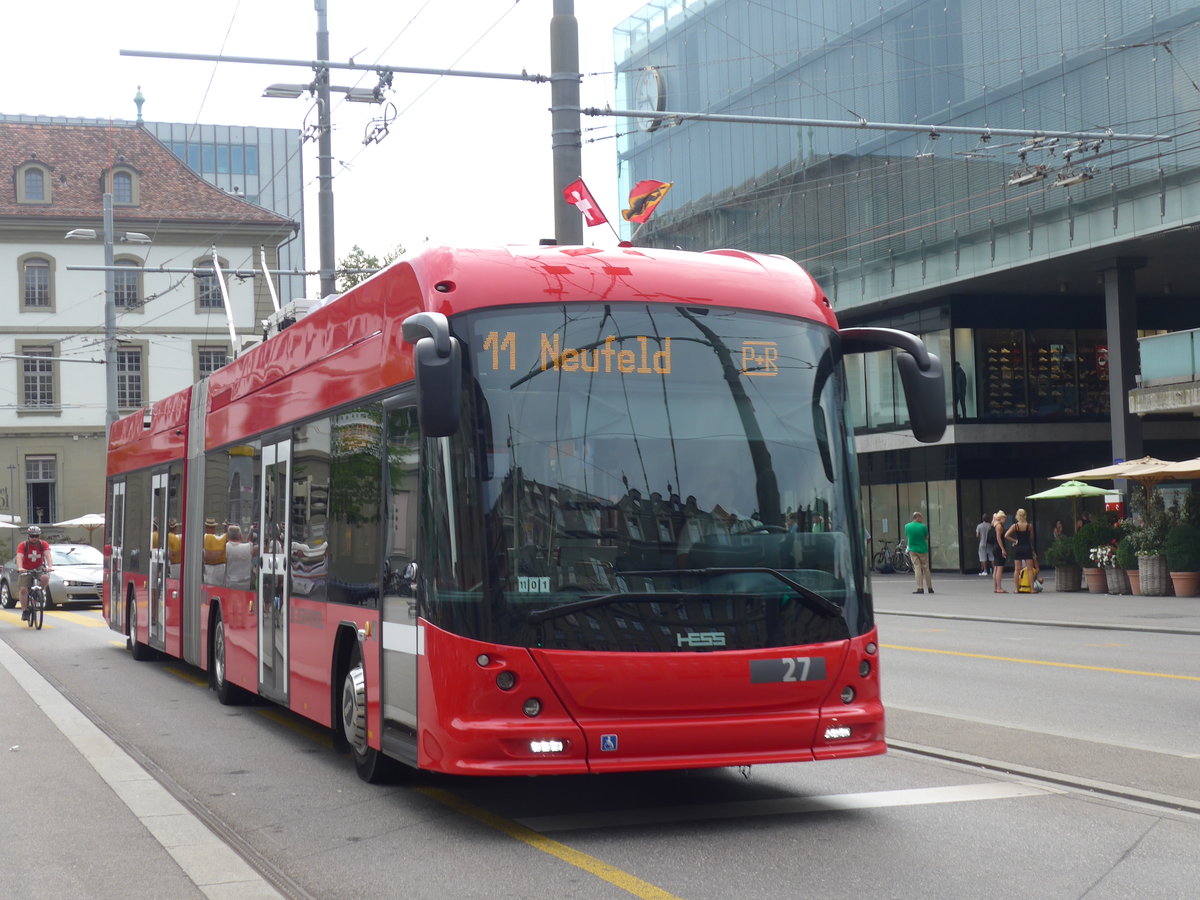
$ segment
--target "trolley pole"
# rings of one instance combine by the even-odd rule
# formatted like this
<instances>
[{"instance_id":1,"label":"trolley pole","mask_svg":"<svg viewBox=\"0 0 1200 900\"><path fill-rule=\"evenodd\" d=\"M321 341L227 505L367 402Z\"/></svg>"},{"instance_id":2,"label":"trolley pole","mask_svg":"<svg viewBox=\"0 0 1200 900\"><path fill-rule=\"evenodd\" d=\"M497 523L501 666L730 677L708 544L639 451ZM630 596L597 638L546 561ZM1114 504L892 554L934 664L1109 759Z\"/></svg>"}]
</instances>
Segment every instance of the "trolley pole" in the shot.
<instances>
[{"instance_id":1,"label":"trolley pole","mask_svg":"<svg viewBox=\"0 0 1200 900\"><path fill-rule=\"evenodd\" d=\"M117 388L117 358L114 250L113 197L110 191L103 194L103 222L105 298L104 318L105 332L106 421L106 436L118 417Z\"/></svg>"},{"instance_id":2,"label":"trolley pole","mask_svg":"<svg viewBox=\"0 0 1200 900\"><path fill-rule=\"evenodd\" d=\"M560 244L583 244L583 221L578 209L563 201L563 190L582 174L579 53L578 40L578 24L574 14L574 0L554 0L550 29L551 81L553 203L556 241Z\"/></svg>"}]
</instances>

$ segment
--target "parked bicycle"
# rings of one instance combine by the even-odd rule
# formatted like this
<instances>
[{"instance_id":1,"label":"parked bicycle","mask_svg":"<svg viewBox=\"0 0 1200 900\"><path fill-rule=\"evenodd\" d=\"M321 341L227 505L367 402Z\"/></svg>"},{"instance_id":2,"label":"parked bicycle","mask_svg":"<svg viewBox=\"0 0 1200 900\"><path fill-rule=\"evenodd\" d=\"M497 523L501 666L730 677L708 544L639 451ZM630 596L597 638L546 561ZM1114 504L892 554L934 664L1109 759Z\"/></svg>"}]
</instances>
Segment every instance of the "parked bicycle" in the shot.
<instances>
[{"instance_id":1,"label":"parked bicycle","mask_svg":"<svg viewBox=\"0 0 1200 900\"><path fill-rule=\"evenodd\" d=\"M43 626L46 603L46 590L42 584L42 578L47 570L43 567L33 570L33 584L27 589L26 606L28 613L27 622L29 627L41 630Z\"/></svg>"},{"instance_id":2,"label":"parked bicycle","mask_svg":"<svg viewBox=\"0 0 1200 900\"><path fill-rule=\"evenodd\" d=\"M893 547L884 539L882 549L876 552L872 560L874 570L882 572L891 571L903 573L912 572L912 562L905 546L898 542Z\"/></svg>"}]
</instances>

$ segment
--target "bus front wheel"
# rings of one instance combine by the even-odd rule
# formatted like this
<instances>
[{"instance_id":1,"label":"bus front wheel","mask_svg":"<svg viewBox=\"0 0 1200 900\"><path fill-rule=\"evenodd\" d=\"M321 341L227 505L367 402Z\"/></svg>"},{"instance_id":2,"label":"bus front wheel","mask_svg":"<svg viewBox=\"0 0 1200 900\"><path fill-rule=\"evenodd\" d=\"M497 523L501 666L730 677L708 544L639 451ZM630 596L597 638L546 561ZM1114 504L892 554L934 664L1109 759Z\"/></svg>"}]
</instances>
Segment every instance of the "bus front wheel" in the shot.
<instances>
[{"instance_id":1,"label":"bus front wheel","mask_svg":"<svg viewBox=\"0 0 1200 900\"><path fill-rule=\"evenodd\" d=\"M351 652L348 665L342 680L340 701L338 705L341 734L351 751L358 776L368 783L378 783L387 779L390 769L387 758L379 751L369 746L367 736L366 675L360 650L356 643Z\"/></svg>"}]
</instances>

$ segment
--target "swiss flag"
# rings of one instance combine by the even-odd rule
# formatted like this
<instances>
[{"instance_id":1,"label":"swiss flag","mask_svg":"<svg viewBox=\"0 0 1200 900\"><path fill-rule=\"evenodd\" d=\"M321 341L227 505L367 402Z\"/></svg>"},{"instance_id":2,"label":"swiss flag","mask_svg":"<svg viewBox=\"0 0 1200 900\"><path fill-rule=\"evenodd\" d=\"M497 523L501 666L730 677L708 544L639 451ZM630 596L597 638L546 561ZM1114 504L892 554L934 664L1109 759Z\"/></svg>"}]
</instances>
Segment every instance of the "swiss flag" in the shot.
<instances>
[{"instance_id":1,"label":"swiss flag","mask_svg":"<svg viewBox=\"0 0 1200 900\"><path fill-rule=\"evenodd\" d=\"M581 178L577 179L563 190L564 199L579 210L584 217L585 222L589 227L604 224L608 221Z\"/></svg>"}]
</instances>

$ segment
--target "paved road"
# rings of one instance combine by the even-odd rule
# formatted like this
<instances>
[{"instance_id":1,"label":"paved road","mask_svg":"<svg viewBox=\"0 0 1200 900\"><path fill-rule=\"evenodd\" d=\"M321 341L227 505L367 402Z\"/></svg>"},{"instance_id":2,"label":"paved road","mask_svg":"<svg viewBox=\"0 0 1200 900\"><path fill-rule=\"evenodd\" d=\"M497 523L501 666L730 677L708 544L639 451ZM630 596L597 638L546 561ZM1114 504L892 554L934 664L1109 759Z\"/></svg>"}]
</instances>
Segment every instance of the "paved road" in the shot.
<instances>
[{"instance_id":1,"label":"paved road","mask_svg":"<svg viewBox=\"0 0 1200 900\"><path fill-rule=\"evenodd\" d=\"M7 832L5 865L0 871L0 895L31 897L276 897L274 890L143 769L131 756L30 667L10 645L53 636L47 632L32 637L20 625L15 612L0 611L0 643L0 759L0 820ZM990 579L956 575L935 575L935 594L914 595L911 576L875 576L873 583L886 671L898 668L898 653L887 646L899 623L933 620L1053 626L1183 636L1188 640L1200 635L1200 598L1142 598L1047 591L1038 595L992 594ZM972 755L1018 772L1081 774L1101 785L1127 789L1131 797L1159 795L1188 796L1200 802L1200 785L1195 778L1195 760L1104 744L1098 752L1079 755L1081 741L1044 736L1032 741L1028 731L892 707L889 716L889 735L896 746L940 749ZM47 856L15 853L12 826L24 822L35 835L50 835L54 865L46 865ZM371 791L371 808L390 801L382 819L394 825L410 795ZM850 769L856 779L904 765L898 760ZM808 777L814 773L803 767L781 767L758 778ZM824 780L841 770L829 763L819 773ZM657 777L650 783L691 784L683 777L674 780ZM675 874L663 874L663 882L681 881ZM477 788L493 792L501 788L486 783Z\"/></svg>"},{"instance_id":2,"label":"paved road","mask_svg":"<svg viewBox=\"0 0 1200 900\"><path fill-rule=\"evenodd\" d=\"M1086 670L1153 669L1157 662L1152 643L1158 638L1177 660L1182 640L1184 660L1198 661L1200 653L1200 597L1145 597L1053 591L1051 577L1045 580L1050 589L1038 594L993 594L991 579L960 575L934 575L934 594L914 595L912 576L874 576L873 586L882 650L889 742L898 747L938 748L1044 777L1063 772L1135 798L1184 798L1200 809L1200 779L1195 778L1200 740L1192 753L1159 752L1126 745L1115 736L1110 740L1088 740L964 718L908 709L887 697L888 672L907 664L903 650L889 649L912 621L997 623L997 658L1039 657L1025 662ZM1152 647L1128 665L1113 661L1112 650L1096 649L1094 659L1080 661L1072 655L1081 643L1123 645L1135 642ZM1013 631L1008 625L1032 625L1063 630L1060 651L1055 650L1054 635L1030 636L1025 650L1012 650ZM1195 718L1197 705L1192 691L1174 708L1163 700L1164 729ZM1095 702L1100 695L1072 698L1071 689L1094 690L1094 681L1084 680L1077 689L1063 683L1057 700L1066 714L1081 699ZM1172 685L1198 681L1195 667L1176 674ZM1080 628L1107 635L1082 642L1076 636ZM1056 679L1048 673L1037 678L1048 691ZM1138 711L1157 699L1147 694ZM1028 681L1012 690L1028 689Z\"/></svg>"},{"instance_id":3,"label":"paved road","mask_svg":"<svg viewBox=\"0 0 1200 900\"><path fill-rule=\"evenodd\" d=\"M872 580L876 613L961 618L974 617L999 621L1073 625L1091 628L1137 630L1200 636L1200 597L1146 597L1054 591L1053 573L1047 573L1043 593L1014 594L1011 575L1005 579L1006 594L993 594L991 579L970 575L934 573L933 580L935 594L913 595L915 584L912 575L874 575Z\"/></svg>"},{"instance_id":4,"label":"paved road","mask_svg":"<svg viewBox=\"0 0 1200 900\"><path fill-rule=\"evenodd\" d=\"M0 805L0 822L4 828L5 859L0 871L0 895L9 897L174 898L268 898L280 895L116 743L34 669L5 640L0 640ZM0 629L22 629L18 610L1 610ZM28 829L35 853L22 853L17 828Z\"/></svg>"}]
</instances>

